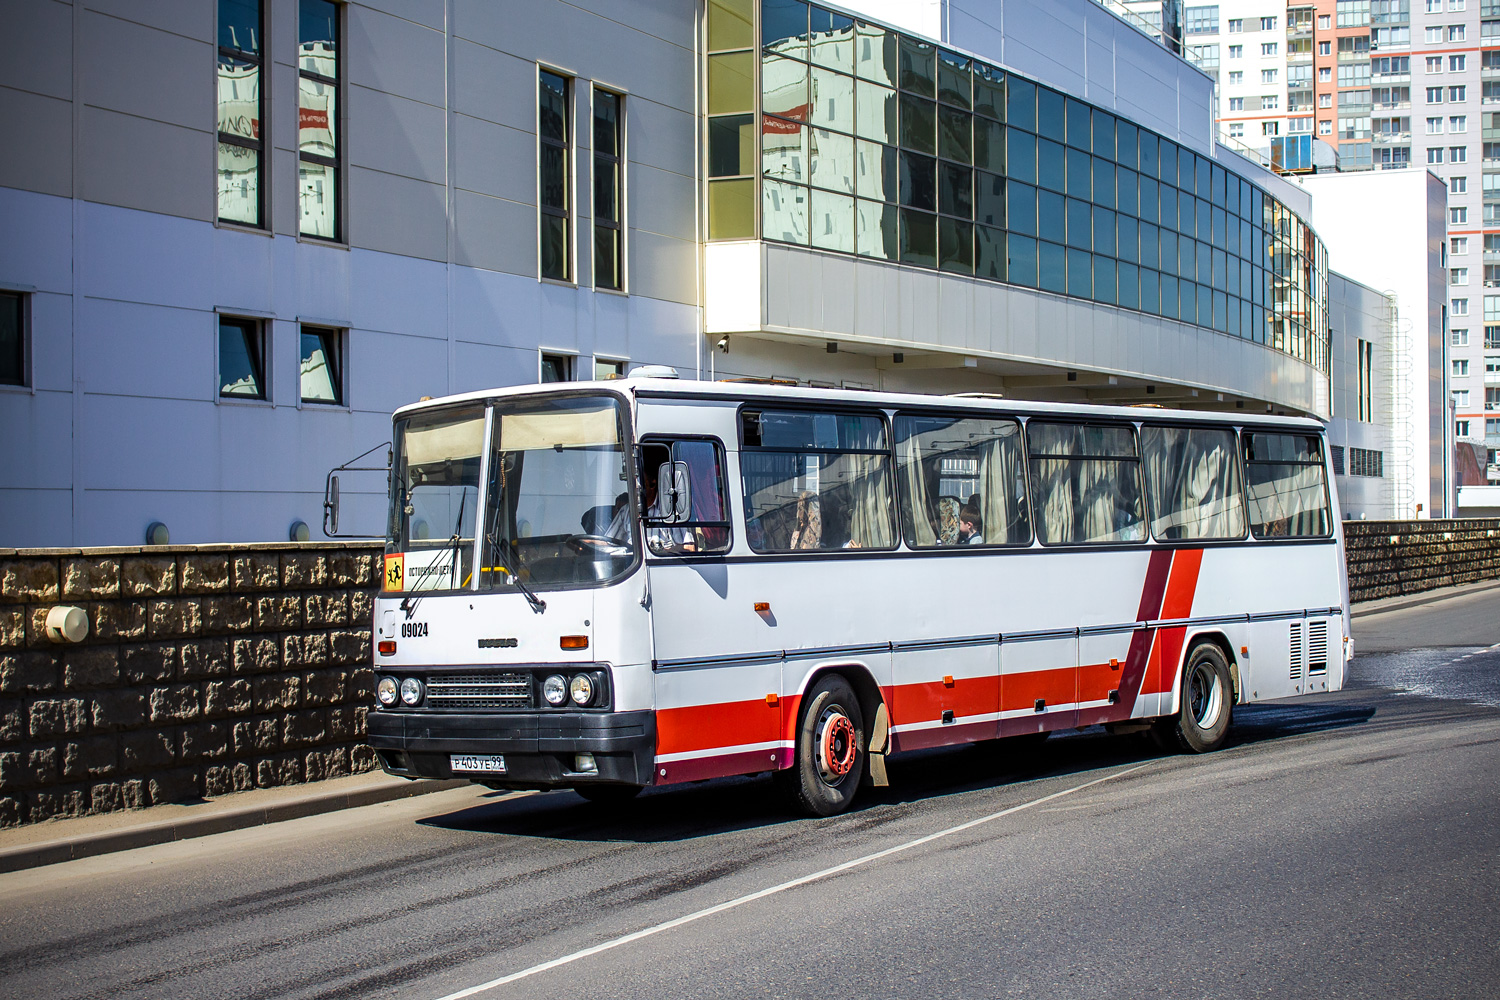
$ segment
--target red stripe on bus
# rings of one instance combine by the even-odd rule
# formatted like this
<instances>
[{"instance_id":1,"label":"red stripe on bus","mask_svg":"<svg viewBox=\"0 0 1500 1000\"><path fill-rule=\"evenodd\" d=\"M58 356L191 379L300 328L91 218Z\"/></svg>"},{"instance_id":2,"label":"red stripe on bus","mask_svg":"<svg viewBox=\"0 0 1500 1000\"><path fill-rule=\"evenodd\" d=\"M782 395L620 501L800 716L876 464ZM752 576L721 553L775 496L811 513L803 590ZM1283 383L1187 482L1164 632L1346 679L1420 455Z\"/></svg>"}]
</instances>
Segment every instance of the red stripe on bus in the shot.
<instances>
[{"instance_id":1,"label":"red stripe on bus","mask_svg":"<svg viewBox=\"0 0 1500 1000\"><path fill-rule=\"evenodd\" d=\"M657 754L662 755L779 740L782 715L780 706L771 706L764 698L758 700L658 709L656 714L657 732Z\"/></svg>"},{"instance_id":2,"label":"red stripe on bus","mask_svg":"<svg viewBox=\"0 0 1500 1000\"><path fill-rule=\"evenodd\" d=\"M1111 689L1118 692L1116 703L1079 712L1078 726L1083 726L1127 719L1132 716L1135 700L1147 683L1155 630L1142 628L1132 633L1126 659L1120 670L1109 669L1107 679L1100 668L1105 665L1088 665L1080 668L1080 702L1104 700ZM1153 621L1159 617L1174 560L1174 550L1158 549L1151 552L1137 613L1137 622Z\"/></svg>"},{"instance_id":3,"label":"red stripe on bus","mask_svg":"<svg viewBox=\"0 0 1500 1000\"><path fill-rule=\"evenodd\" d=\"M655 784L662 785L688 781L693 781L779 769L790 765L794 752L786 749L764 749L692 758L656 764Z\"/></svg>"}]
</instances>

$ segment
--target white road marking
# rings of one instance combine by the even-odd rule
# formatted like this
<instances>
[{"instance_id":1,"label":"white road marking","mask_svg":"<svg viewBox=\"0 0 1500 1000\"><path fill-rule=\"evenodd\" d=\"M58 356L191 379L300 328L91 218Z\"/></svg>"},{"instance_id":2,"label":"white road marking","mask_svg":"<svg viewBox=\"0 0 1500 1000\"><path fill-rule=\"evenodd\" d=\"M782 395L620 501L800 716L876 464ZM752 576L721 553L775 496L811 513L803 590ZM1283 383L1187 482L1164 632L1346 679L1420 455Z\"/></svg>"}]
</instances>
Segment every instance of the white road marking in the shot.
<instances>
[{"instance_id":1,"label":"white road marking","mask_svg":"<svg viewBox=\"0 0 1500 1000\"><path fill-rule=\"evenodd\" d=\"M1143 769L1155 762L1148 762L980 817L976 819L773 886L633 932L505 976L444 996L438 1000L461 1000L685 925L888 857L970 829L1003 817L1038 806Z\"/></svg>"}]
</instances>

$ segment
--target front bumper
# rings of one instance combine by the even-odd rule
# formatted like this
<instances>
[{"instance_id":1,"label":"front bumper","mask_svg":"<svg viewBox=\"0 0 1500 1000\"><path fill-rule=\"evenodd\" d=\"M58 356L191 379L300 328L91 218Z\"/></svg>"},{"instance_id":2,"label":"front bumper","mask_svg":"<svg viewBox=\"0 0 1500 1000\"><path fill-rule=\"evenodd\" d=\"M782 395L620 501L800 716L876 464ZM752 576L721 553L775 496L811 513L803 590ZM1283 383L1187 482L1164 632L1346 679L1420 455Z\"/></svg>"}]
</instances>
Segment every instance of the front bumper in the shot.
<instances>
[{"instance_id":1,"label":"front bumper","mask_svg":"<svg viewBox=\"0 0 1500 1000\"><path fill-rule=\"evenodd\" d=\"M652 782L656 741L655 713L650 710L600 713L501 713L463 714L375 709L368 714L368 740L388 773L410 778L465 778L497 787L546 789L598 783L646 785ZM505 756L506 774L454 773L449 765L452 754ZM597 773L574 772L574 754L593 753L598 769Z\"/></svg>"}]
</instances>

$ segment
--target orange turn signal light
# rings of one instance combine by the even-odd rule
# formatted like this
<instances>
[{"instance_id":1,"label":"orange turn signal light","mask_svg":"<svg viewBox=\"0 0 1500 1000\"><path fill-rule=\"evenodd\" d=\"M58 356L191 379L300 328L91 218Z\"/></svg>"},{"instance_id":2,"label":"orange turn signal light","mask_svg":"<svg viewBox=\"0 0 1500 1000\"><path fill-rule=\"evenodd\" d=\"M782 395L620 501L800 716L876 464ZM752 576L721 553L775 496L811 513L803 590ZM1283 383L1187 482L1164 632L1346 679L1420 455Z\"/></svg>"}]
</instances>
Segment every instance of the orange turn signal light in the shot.
<instances>
[{"instance_id":1,"label":"orange turn signal light","mask_svg":"<svg viewBox=\"0 0 1500 1000\"><path fill-rule=\"evenodd\" d=\"M1242 655L1248 656L1248 646L1242 645L1240 649Z\"/></svg>"},{"instance_id":2,"label":"orange turn signal light","mask_svg":"<svg viewBox=\"0 0 1500 1000\"><path fill-rule=\"evenodd\" d=\"M779 696L775 693L768 693L766 697L766 702L769 707L776 707L779 703Z\"/></svg>"},{"instance_id":3,"label":"orange turn signal light","mask_svg":"<svg viewBox=\"0 0 1500 1000\"><path fill-rule=\"evenodd\" d=\"M756 613L766 613L770 611L770 606L769 602L755 602L753 606Z\"/></svg>"},{"instance_id":4,"label":"orange turn signal light","mask_svg":"<svg viewBox=\"0 0 1500 1000\"><path fill-rule=\"evenodd\" d=\"M584 635L568 635L560 637L560 648L565 650L574 649L587 649L589 644L588 637Z\"/></svg>"},{"instance_id":5,"label":"orange turn signal light","mask_svg":"<svg viewBox=\"0 0 1500 1000\"><path fill-rule=\"evenodd\" d=\"M950 688L954 686L955 682L953 676L949 675L945 675L943 678L943 682L944 686Z\"/></svg>"},{"instance_id":6,"label":"orange turn signal light","mask_svg":"<svg viewBox=\"0 0 1500 1000\"><path fill-rule=\"evenodd\" d=\"M397 643L393 640L382 640L378 642L378 654L387 656L396 654Z\"/></svg>"}]
</instances>

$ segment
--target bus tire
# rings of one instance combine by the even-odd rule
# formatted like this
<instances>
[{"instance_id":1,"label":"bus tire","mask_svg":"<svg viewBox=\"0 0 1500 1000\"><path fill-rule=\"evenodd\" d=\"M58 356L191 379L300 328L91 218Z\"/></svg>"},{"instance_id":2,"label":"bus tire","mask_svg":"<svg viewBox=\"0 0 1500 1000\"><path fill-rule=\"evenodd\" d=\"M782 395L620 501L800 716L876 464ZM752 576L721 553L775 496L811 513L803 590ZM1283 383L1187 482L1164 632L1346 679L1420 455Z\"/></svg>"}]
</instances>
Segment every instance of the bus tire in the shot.
<instances>
[{"instance_id":1,"label":"bus tire","mask_svg":"<svg viewBox=\"0 0 1500 1000\"><path fill-rule=\"evenodd\" d=\"M830 816L846 810L853 800L865 768L866 733L858 699L852 687L842 676L835 674L820 678L804 700L796 735L794 766L777 774L794 810L810 816Z\"/></svg>"},{"instance_id":2,"label":"bus tire","mask_svg":"<svg viewBox=\"0 0 1500 1000\"><path fill-rule=\"evenodd\" d=\"M1219 749L1225 742L1232 717L1233 691L1228 665L1222 650L1215 643L1204 641L1193 647L1184 664L1179 713L1163 727L1168 744L1192 753L1204 753Z\"/></svg>"},{"instance_id":3,"label":"bus tire","mask_svg":"<svg viewBox=\"0 0 1500 1000\"><path fill-rule=\"evenodd\" d=\"M604 804L620 804L634 799L642 790L642 786L623 784L591 784L575 786L573 790L584 799L590 802Z\"/></svg>"}]
</instances>

